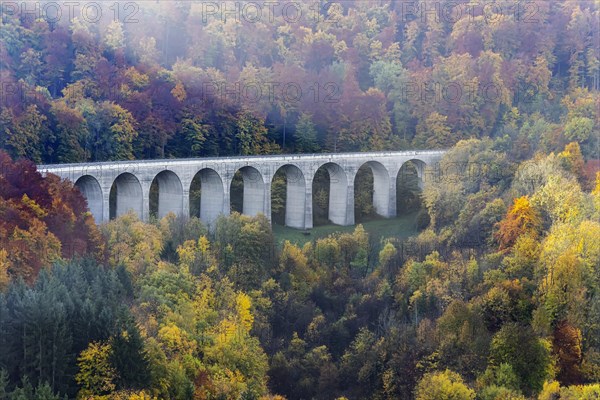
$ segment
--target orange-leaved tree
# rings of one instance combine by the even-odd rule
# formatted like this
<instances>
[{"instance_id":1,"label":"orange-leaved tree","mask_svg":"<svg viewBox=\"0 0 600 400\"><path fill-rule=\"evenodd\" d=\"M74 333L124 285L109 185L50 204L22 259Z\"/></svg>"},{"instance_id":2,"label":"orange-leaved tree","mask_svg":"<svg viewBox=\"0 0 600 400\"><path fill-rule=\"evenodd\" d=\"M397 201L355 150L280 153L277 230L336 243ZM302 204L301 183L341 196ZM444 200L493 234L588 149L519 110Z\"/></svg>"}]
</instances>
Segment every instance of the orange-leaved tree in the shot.
<instances>
[{"instance_id":1,"label":"orange-leaved tree","mask_svg":"<svg viewBox=\"0 0 600 400\"><path fill-rule=\"evenodd\" d=\"M527 195L514 199L513 206L509 209L505 218L498 223L495 237L499 244L500 250L509 249L514 245L518 237L525 233L537 236L542 224L541 214L533 207Z\"/></svg>"}]
</instances>

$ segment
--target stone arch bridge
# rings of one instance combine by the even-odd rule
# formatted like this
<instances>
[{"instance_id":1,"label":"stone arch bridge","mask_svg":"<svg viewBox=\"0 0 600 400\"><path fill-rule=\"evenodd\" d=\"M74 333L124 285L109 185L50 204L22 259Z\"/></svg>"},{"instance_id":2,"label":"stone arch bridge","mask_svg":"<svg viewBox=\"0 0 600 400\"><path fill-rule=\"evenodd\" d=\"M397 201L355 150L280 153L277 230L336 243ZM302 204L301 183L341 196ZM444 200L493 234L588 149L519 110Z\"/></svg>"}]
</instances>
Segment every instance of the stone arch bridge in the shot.
<instances>
[{"instance_id":1,"label":"stone arch bridge","mask_svg":"<svg viewBox=\"0 0 600 400\"><path fill-rule=\"evenodd\" d=\"M285 224L302 230L313 227L312 192L312 180L319 169L325 169L329 175L329 220L338 225L354 225L354 182L358 169L366 165L373 172L373 205L377 214L387 218L396 216L396 180L402 166L409 161L415 166L421 185L435 169L425 167L437 165L445 151L399 151L395 152L382 152L286 155L150 160L48 165L37 166L41 173L51 173L73 181L86 198L90 209L97 222L101 223L132 210L142 219L148 221L150 214L150 189L153 182L158 183L158 216L162 217L170 212L187 216L190 212L190 188L195 180L201 184L200 219L210 225L222 214L229 214L231 186L235 172L239 171L243 179L243 213L249 215L263 213L271 219L271 183L276 173L281 170L286 176ZM111 190L115 198L111 202Z\"/></svg>"}]
</instances>

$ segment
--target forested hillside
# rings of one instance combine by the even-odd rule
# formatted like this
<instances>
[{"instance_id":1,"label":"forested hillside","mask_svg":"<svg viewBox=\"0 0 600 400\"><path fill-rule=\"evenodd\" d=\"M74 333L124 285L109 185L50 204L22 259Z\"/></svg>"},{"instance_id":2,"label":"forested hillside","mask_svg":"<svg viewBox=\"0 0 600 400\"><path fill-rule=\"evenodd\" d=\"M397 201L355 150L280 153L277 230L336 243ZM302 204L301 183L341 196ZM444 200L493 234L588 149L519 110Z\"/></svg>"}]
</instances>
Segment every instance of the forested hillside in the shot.
<instances>
[{"instance_id":1,"label":"forested hillside","mask_svg":"<svg viewBox=\"0 0 600 400\"><path fill-rule=\"evenodd\" d=\"M94 225L74 239L56 231L57 204L59 210L73 210L64 227L91 220L91 215L77 212L78 194L69 201L52 187L58 184L55 177L43 178L29 166L34 184L25 185L12 173L25 162L11 164L0 177L2 234L0 265L0 395L13 399L58 400L61 395L82 399L427 399L597 399L600 392L600 172L592 183L582 173L583 159L575 142L558 154L542 155L515 164L509 155L516 149L500 140L461 140L442 160L442 164L465 167L424 187L423 200L430 224L414 238L373 240L359 224L353 233L335 234L308 242L301 248L289 242L276 246L269 222L264 216L252 218L238 214L220 218L211 233L195 218L184 220L170 216L148 225L131 213L100 226L100 238ZM69 239L86 246L78 253L63 251L71 247ZM470 173L472 165L488 165L488 172ZM36 265L24 248L40 255ZM40 263L49 268L32 268Z\"/></svg>"},{"instance_id":2,"label":"forested hillside","mask_svg":"<svg viewBox=\"0 0 600 400\"><path fill-rule=\"evenodd\" d=\"M418 2L393 1L255 3L175 1L148 1L124 3L82 3L57 15L49 3L1 4L0 56L0 400L364 400L520 400L600 399L600 53L598 1L536 1L490 5L459 1ZM210 231L198 218L167 217L142 223L133 212L97 226L80 192L68 181L37 173L35 163L45 163L248 154L418 149L449 149L438 165L430 166L422 191L411 172L399 177L398 212L416 214L413 237L376 237L359 225L351 232L307 236L305 245L277 239L266 216L222 215ZM373 177L361 169L355 179L356 221L373 218ZM313 185L315 222L327 223L328 176L317 176ZM283 221L285 179L273 178L273 222ZM231 186L233 211L239 206L241 181Z\"/></svg>"},{"instance_id":3,"label":"forested hillside","mask_svg":"<svg viewBox=\"0 0 600 400\"><path fill-rule=\"evenodd\" d=\"M598 92L600 81L598 3L593 1L549 1L507 2L493 6L463 1L389 1L260 3L172 1L145 1L141 2L84 4L58 8L50 2L12 3L3 8L0 36L0 82L4 91L0 119L0 145L12 155L46 163L216 155L384 149L447 148L462 139L495 136L521 142L521 156L530 156L539 148L544 151L557 150L570 141L579 141L584 156L599 157L592 133L598 131Z\"/></svg>"}]
</instances>

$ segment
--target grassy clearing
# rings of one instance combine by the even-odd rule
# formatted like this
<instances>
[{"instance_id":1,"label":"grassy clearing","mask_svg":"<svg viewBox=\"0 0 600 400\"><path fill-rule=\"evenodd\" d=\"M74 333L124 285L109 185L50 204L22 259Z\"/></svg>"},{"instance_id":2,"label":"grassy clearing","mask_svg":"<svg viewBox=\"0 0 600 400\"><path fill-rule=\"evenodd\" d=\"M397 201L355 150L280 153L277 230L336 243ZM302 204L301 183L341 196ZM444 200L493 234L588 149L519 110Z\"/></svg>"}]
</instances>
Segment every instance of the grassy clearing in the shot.
<instances>
[{"instance_id":1,"label":"grassy clearing","mask_svg":"<svg viewBox=\"0 0 600 400\"><path fill-rule=\"evenodd\" d=\"M377 219L361 223L368 233L373 243L379 243L381 238L394 237L409 237L418 233L415 224L417 212L390 219ZM285 240L295 243L301 247L306 243L338 232L352 232L355 228L355 226L326 225L314 227L307 236L304 231L275 224L273 224L273 231L277 244L281 247Z\"/></svg>"}]
</instances>

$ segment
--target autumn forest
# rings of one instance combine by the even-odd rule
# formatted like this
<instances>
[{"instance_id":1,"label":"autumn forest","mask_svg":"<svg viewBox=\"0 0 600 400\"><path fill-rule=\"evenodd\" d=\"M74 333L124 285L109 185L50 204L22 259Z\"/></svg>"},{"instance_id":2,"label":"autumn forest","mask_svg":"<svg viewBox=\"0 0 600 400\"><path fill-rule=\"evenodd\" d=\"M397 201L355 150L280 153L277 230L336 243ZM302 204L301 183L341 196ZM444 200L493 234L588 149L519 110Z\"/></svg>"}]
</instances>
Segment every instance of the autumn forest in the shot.
<instances>
[{"instance_id":1,"label":"autumn forest","mask_svg":"<svg viewBox=\"0 0 600 400\"><path fill-rule=\"evenodd\" d=\"M156 0L124 2L0 2L0 400L476 400L600 400L600 2L583 0L529 1L406 0L238 2ZM241 215L242 180L233 180L231 215L223 215L210 227L202 222L192 193L189 219L172 214L143 221L131 212L97 225L83 194L68 180L38 172L36 165L103 161L422 149L448 150L422 185L410 170L397 179L397 218L384 220L373 211L373 173L360 168L354 182L356 227L334 227L328 217L329 176L316 174L313 186L314 230L299 233L284 227L286 180L277 176L272 183L272 216ZM401 235L390 234L392 227L406 227Z\"/></svg>"}]
</instances>

